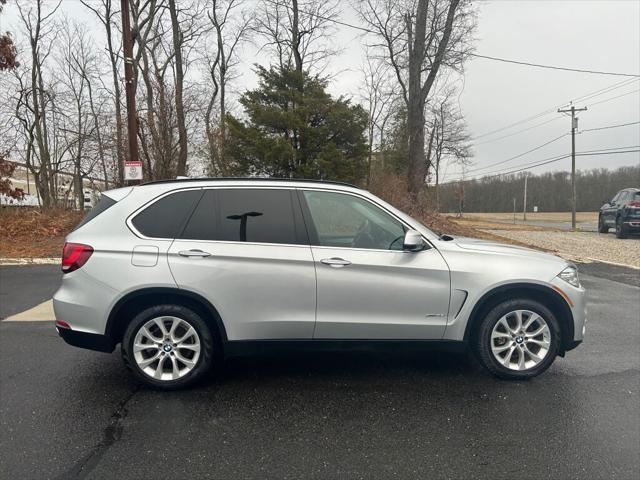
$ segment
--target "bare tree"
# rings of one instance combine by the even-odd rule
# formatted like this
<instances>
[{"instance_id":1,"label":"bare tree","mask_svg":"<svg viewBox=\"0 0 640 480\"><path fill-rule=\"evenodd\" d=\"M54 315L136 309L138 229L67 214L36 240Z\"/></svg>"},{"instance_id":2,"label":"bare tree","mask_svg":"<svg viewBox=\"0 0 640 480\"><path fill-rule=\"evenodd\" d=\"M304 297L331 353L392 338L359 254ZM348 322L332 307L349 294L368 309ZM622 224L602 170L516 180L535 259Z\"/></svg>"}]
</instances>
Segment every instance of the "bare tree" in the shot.
<instances>
[{"instance_id":1,"label":"bare tree","mask_svg":"<svg viewBox=\"0 0 640 480\"><path fill-rule=\"evenodd\" d=\"M367 186L371 182L373 158L376 140L378 144L378 152L382 155L384 136L384 130L389 118L393 111L393 105L398 97L394 94L388 68L385 63L367 54L361 70L363 77L364 87L362 90L363 94L363 101L368 114L367 136L369 149L368 156L368 165ZM376 130L378 133L378 138L376 138Z\"/></svg>"},{"instance_id":2,"label":"bare tree","mask_svg":"<svg viewBox=\"0 0 640 480\"><path fill-rule=\"evenodd\" d=\"M83 171L84 150L89 137L93 132L93 125L90 119L90 114L88 102L88 90L89 78L87 74L91 60L90 47L86 29L76 23L72 22L65 18L58 26L59 37L55 72L61 88L58 103L60 111L58 118L58 124L61 128L73 163L73 193L76 199L76 208L83 208L84 201L83 186L83 177L87 172Z\"/></svg>"},{"instance_id":3,"label":"bare tree","mask_svg":"<svg viewBox=\"0 0 640 480\"><path fill-rule=\"evenodd\" d=\"M120 186L124 184L124 160L123 131L122 102L122 90L120 82L120 63L119 59L121 50L121 46L114 42L114 18L119 12L112 5L112 0L100 0L100 7L96 7L94 3L90 3L86 0L81 0L82 4L94 13L103 26L105 31L107 52L109 59L111 69L112 83L112 95L115 112L115 149L117 161L117 178L116 185ZM107 181L105 172L105 182ZM95 105L93 101L90 104Z\"/></svg>"},{"instance_id":4,"label":"bare tree","mask_svg":"<svg viewBox=\"0 0 640 480\"><path fill-rule=\"evenodd\" d=\"M360 16L377 40L373 45L384 53L384 57L394 71L406 106L409 143L409 158L408 183L410 192L415 196L420 192L425 182L429 168L425 154L425 107L435 81L441 68L459 69L469 49L468 43L475 23L469 0L361 0L357 5Z\"/></svg>"},{"instance_id":5,"label":"bare tree","mask_svg":"<svg viewBox=\"0 0 640 480\"><path fill-rule=\"evenodd\" d=\"M51 91L46 88L43 72L43 66L52 49L54 33L52 19L60 3L48 12L43 12L43 0L36 0L34 4L24 7L18 2L19 17L29 40L31 61L29 66L28 79L26 73L19 73L18 78L20 86L16 103L16 115L23 126L27 135L27 149L26 160L27 168L31 170L35 180L43 207L47 208L55 206L57 200L56 169L56 162L52 162L52 148L48 122L53 99Z\"/></svg>"},{"instance_id":6,"label":"bare tree","mask_svg":"<svg viewBox=\"0 0 640 480\"><path fill-rule=\"evenodd\" d=\"M215 175L229 175L229 170L225 152L225 144L226 134L225 121L227 105L226 100L227 84L232 74L232 69L237 63L237 47L246 37L251 23L246 11L237 12L244 2L237 0L210 0L210 6L207 15L212 26L217 48L214 55L209 55L207 59L207 69L212 85L205 115L205 125L209 156L211 173ZM217 100L219 107L219 129L214 128L213 110Z\"/></svg>"},{"instance_id":7,"label":"bare tree","mask_svg":"<svg viewBox=\"0 0 640 480\"><path fill-rule=\"evenodd\" d=\"M256 17L255 31L267 41L261 46L275 54L280 68L285 69L294 69L299 72L306 71L321 71L330 57L337 52L330 39L334 28L334 22L338 19L339 11L338 7L339 2L334 0L261 0L260 13Z\"/></svg>"},{"instance_id":8,"label":"bare tree","mask_svg":"<svg viewBox=\"0 0 640 480\"><path fill-rule=\"evenodd\" d=\"M441 97L434 102L430 110L429 140L427 151L427 161L433 168L435 180L435 209L439 212L440 204L439 191L441 172L444 163L448 162L462 166L467 166L472 155L471 144L471 138L467 131L466 124L462 115L452 101L455 94L455 89L447 87Z\"/></svg>"},{"instance_id":9,"label":"bare tree","mask_svg":"<svg viewBox=\"0 0 640 480\"><path fill-rule=\"evenodd\" d=\"M188 150L186 125L183 96L184 82L184 63L182 51L185 37L178 19L178 11L175 0L168 0L172 31L172 40L175 58L175 103L179 141L179 149L177 165L177 175L185 175Z\"/></svg>"}]
</instances>

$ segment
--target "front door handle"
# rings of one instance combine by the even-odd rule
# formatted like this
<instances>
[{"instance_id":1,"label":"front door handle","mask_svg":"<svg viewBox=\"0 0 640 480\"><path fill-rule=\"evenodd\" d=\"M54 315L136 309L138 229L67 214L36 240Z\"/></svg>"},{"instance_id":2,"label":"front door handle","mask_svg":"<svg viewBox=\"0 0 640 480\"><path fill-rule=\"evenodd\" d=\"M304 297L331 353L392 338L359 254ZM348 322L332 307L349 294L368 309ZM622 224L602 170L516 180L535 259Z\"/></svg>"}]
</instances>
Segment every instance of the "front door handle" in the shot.
<instances>
[{"instance_id":1,"label":"front door handle","mask_svg":"<svg viewBox=\"0 0 640 480\"><path fill-rule=\"evenodd\" d=\"M211 253L207 252L197 249L190 249L192 250L186 250L180 251L177 253L181 256L186 257L207 257L211 256Z\"/></svg>"},{"instance_id":2,"label":"front door handle","mask_svg":"<svg viewBox=\"0 0 640 480\"><path fill-rule=\"evenodd\" d=\"M350 265L351 263L350 261L342 259L343 258L334 257L332 258L321 259L321 263L328 265L335 268L339 268Z\"/></svg>"}]
</instances>

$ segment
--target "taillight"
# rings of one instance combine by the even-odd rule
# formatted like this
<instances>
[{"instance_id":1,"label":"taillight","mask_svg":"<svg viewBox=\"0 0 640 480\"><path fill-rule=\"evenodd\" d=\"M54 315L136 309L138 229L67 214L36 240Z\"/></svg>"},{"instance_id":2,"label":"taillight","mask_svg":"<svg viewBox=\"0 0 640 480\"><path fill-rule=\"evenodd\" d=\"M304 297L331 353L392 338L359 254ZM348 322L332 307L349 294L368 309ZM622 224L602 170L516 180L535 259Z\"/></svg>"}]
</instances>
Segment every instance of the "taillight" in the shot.
<instances>
[{"instance_id":1,"label":"taillight","mask_svg":"<svg viewBox=\"0 0 640 480\"><path fill-rule=\"evenodd\" d=\"M73 243L65 243L63 250L62 262L62 266L61 266L63 273L69 273L82 267L91 256L94 250L91 246L83 244Z\"/></svg>"},{"instance_id":2,"label":"taillight","mask_svg":"<svg viewBox=\"0 0 640 480\"><path fill-rule=\"evenodd\" d=\"M631 201L627 206L631 208L640 208L640 201L633 200L635 201Z\"/></svg>"}]
</instances>

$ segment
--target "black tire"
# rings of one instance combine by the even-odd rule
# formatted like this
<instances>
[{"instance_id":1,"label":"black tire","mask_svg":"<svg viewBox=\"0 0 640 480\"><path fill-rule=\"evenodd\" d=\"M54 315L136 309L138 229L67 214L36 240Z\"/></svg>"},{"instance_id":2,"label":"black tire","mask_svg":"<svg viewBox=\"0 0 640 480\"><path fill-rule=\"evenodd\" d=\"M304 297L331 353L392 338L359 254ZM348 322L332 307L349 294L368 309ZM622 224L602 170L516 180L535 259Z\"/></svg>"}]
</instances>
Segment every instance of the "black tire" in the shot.
<instances>
[{"instance_id":1,"label":"black tire","mask_svg":"<svg viewBox=\"0 0 640 480\"><path fill-rule=\"evenodd\" d=\"M521 298L502 302L490 310L482 320L476 331L473 347L480 362L489 372L501 379L514 380L520 380L532 378L544 372L553 362L557 354L561 339L559 323L551 311L541 303L527 298ZM495 357L491 348L491 337L492 331L497 322L505 315L516 310L528 310L536 313L542 317L549 327L550 337L550 345L546 357L537 365L526 370L512 370L501 364Z\"/></svg>"},{"instance_id":2,"label":"black tire","mask_svg":"<svg viewBox=\"0 0 640 480\"><path fill-rule=\"evenodd\" d=\"M602 215L603 214L600 214L598 220L598 232L601 233L608 233L609 231L609 227L604 223L604 219Z\"/></svg>"},{"instance_id":3,"label":"black tire","mask_svg":"<svg viewBox=\"0 0 640 480\"><path fill-rule=\"evenodd\" d=\"M616 229L615 234L616 232L616 237L620 239L624 239L627 238L627 233L623 223L620 217L619 216L616 220Z\"/></svg>"},{"instance_id":4,"label":"black tire","mask_svg":"<svg viewBox=\"0 0 640 480\"><path fill-rule=\"evenodd\" d=\"M207 323L194 311L181 305L165 304L147 308L136 315L128 326L124 334L121 351L123 360L126 366L139 381L156 389L173 390L184 388L194 384L210 371L214 358L214 337ZM172 316L183 320L195 329L200 341L200 354L193 369L181 377L175 380L160 380L152 378L140 368L135 360L133 352L133 344L137 333L142 326L151 319L162 316Z\"/></svg>"}]
</instances>

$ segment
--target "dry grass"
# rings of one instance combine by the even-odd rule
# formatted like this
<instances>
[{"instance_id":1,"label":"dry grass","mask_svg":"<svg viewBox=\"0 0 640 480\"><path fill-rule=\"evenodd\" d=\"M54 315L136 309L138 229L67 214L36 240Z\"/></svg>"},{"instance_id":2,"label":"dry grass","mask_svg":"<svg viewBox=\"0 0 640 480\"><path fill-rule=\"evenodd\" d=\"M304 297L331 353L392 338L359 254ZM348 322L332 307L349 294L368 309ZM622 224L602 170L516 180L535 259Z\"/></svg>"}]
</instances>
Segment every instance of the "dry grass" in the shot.
<instances>
[{"instance_id":1,"label":"dry grass","mask_svg":"<svg viewBox=\"0 0 640 480\"><path fill-rule=\"evenodd\" d=\"M75 226L83 216L84 212L64 210L54 210L42 211L38 209L6 207L0 209L0 257L5 258L32 257L57 257L61 255L65 237Z\"/></svg>"}]
</instances>

